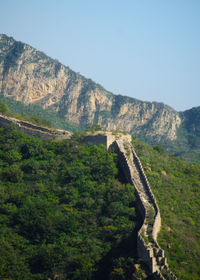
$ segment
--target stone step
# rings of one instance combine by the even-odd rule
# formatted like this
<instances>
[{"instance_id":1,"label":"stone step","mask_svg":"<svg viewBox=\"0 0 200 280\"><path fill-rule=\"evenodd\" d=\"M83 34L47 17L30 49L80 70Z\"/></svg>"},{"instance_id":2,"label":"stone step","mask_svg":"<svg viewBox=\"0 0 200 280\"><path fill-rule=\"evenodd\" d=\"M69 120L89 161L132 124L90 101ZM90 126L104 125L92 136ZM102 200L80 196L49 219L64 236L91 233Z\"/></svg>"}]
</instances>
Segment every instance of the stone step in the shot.
<instances>
[{"instance_id":1,"label":"stone step","mask_svg":"<svg viewBox=\"0 0 200 280\"><path fill-rule=\"evenodd\" d=\"M160 248L158 248L154 247L154 252L155 256L160 257L164 257L164 250L163 250Z\"/></svg>"},{"instance_id":2,"label":"stone step","mask_svg":"<svg viewBox=\"0 0 200 280\"><path fill-rule=\"evenodd\" d=\"M166 258L164 257L156 257L157 264L161 266L165 266L167 263Z\"/></svg>"},{"instance_id":3,"label":"stone step","mask_svg":"<svg viewBox=\"0 0 200 280\"><path fill-rule=\"evenodd\" d=\"M157 271L152 275L156 278L153 279L160 280L165 280L165 279L159 271Z\"/></svg>"},{"instance_id":4,"label":"stone step","mask_svg":"<svg viewBox=\"0 0 200 280\"><path fill-rule=\"evenodd\" d=\"M152 223L154 219L157 212L157 207L156 202L147 178L141 163L134 150L131 144L128 147L130 152L131 152L129 156L127 156L127 144L121 143L123 142L118 142L118 146L121 153L123 157L122 159L124 168L128 168L128 175L130 176L131 182L135 187L137 191L143 207L144 208L145 216L144 223L142 227L143 231L140 232L147 237L152 234L152 231L149 230L153 228L152 227ZM168 269L167 261L164 255L164 251L158 246L156 242L148 242L147 246L141 235L141 239L148 253L147 257L152 263L151 267L152 273L157 273L157 280L165 280L161 272L161 269ZM148 226L151 226L151 228L148 229ZM154 212L154 218L152 216Z\"/></svg>"}]
</instances>

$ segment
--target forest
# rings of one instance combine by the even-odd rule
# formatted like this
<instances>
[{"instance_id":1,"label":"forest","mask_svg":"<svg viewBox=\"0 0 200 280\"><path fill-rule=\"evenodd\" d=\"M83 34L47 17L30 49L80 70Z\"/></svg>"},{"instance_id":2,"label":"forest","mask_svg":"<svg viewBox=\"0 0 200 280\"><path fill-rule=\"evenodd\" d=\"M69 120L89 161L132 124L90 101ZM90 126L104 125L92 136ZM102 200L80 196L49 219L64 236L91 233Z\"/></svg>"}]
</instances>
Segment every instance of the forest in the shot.
<instances>
[{"instance_id":1,"label":"forest","mask_svg":"<svg viewBox=\"0 0 200 280\"><path fill-rule=\"evenodd\" d=\"M0 275L0 279L18 280L25 279L55 279L59 280L70 279L120 280L153 279L145 265L141 260L137 259L136 248L136 240L139 218L136 207L136 200L134 192L134 187L126 183L120 168L117 155L110 151L106 151L104 146L99 147L83 143L84 133L74 133L72 140L52 141L45 141L27 136L12 125L5 128L0 128ZM173 156L166 154L162 147L158 146L151 147L135 137L133 141L133 145L143 165L160 208L162 220L162 229L157 241L165 251L171 269L179 279L188 280L196 280L200 278L199 264L200 256L200 230L199 219L200 211L199 207L200 199L200 166L187 163Z\"/></svg>"},{"instance_id":2,"label":"forest","mask_svg":"<svg viewBox=\"0 0 200 280\"><path fill-rule=\"evenodd\" d=\"M28 279L100 279L103 272L105 277L105 265L107 272L107 279L127 279L127 272L131 279L137 279L137 274L145 274L139 269L134 268L134 259L135 251L134 238L130 241L135 229L137 221L135 210L135 199L133 186L124 183L118 173L116 155L106 151L104 147L81 144L81 136L76 133L71 141L64 140L59 142L53 141L44 141L27 136L13 127L7 127L6 129L0 128L0 246L0 279Z\"/></svg>"}]
</instances>

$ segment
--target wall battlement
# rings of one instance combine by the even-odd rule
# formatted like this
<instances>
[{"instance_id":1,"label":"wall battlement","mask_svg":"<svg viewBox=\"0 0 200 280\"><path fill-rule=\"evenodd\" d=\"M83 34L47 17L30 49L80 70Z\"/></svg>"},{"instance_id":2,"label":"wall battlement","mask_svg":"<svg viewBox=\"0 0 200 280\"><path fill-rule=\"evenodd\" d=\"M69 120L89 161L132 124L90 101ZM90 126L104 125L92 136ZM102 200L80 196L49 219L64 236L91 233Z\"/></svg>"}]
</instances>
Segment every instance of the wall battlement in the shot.
<instances>
[{"instance_id":1,"label":"wall battlement","mask_svg":"<svg viewBox=\"0 0 200 280\"><path fill-rule=\"evenodd\" d=\"M131 136L122 134L118 135L114 135L110 132L96 132L96 134L86 136L85 141L98 145L104 144L107 150L112 148L118 155L121 168L125 176L127 182L131 184L135 187L137 200L137 206L143 220L141 227L138 232L137 245L137 249L138 257L144 261L148 266L152 274L159 280L163 280L168 279L177 280L177 278L169 269L163 248L162 250L157 242L157 237L161 227L161 217L159 208L141 163L131 143Z\"/></svg>"},{"instance_id":2,"label":"wall battlement","mask_svg":"<svg viewBox=\"0 0 200 280\"><path fill-rule=\"evenodd\" d=\"M148 266L150 270L158 280L162 280L166 279L163 275L167 275L169 279L177 280L176 276L169 270L166 257L164 255L164 251L160 247L157 242L157 236L160 230L161 226L161 218L159 208L148 181L140 161L132 146L131 142L126 139L121 138L121 139L114 141L111 146L115 151L118 154L120 163L125 176L128 183L132 184L135 188L138 199L138 208L143 219L142 225L139 231L138 230L137 248L138 257L142 259Z\"/></svg>"}]
</instances>

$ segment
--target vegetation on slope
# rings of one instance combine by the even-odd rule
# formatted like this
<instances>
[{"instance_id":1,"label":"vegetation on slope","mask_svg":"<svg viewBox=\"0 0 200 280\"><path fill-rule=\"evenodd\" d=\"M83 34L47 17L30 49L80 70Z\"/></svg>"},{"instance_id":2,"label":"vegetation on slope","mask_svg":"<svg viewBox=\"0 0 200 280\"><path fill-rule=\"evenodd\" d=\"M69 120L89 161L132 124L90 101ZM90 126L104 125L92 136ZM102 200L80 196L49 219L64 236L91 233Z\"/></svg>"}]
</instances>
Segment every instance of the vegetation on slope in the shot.
<instances>
[{"instance_id":1,"label":"vegetation on slope","mask_svg":"<svg viewBox=\"0 0 200 280\"><path fill-rule=\"evenodd\" d=\"M177 131L177 139L173 141L167 141L163 138L160 143L169 153L173 154L178 157L189 162L196 163L200 163L200 131L199 126L200 106L187 111L181 114L184 115L185 113L185 120ZM90 126L81 126L81 127L63 119L58 113L47 109L43 109L41 105L35 104L24 105L23 103L14 100L0 95L0 104L5 103L7 106L7 110L6 114L21 119L29 121L36 124L46 126L64 129L73 132L84 131L90 128ZM153 138L145 136L141 133L138 137L147 143L153 145L158 144ZM104 112L97 112L95 120L96 122L99 114L105 117L105 118L110 117L110 113L106 111ZM3 112L0 107L1 112L5 114L5 111Z\"/></svg>"},{"instance_id":2,"label":"vegetation on slope","mask_svg":"<svg viewBox=\"0 0 200 280\"><path fill-rule=\"evenodd\" d=\"M73 141L49 142L28 137L14 128L0 129L0 248L0 279L44 279L56 277L60 279L99 279L103 277L110 280L125 279L147 279L144 273L136 264L135 253L135 241L133 233L136 225L136 219L133 186L125 185L116 180L123 174L117 174L114 154L108 153L102 148L80 144L80 139L75 135ZM162 228L158 243L165 249L171 270L182 280L197 280L200 276L199 267L200 253L200 226L198 221L200 212L200 166L188 164L172 156L165 154L163 149L159 146L151 147L135 138L133 143L137 153L141 160L161 210ZM2 105L0 110L4 111L6 107Z\"/></svg>"},{"instance_id":3,"label":"vegetation on slope","mask_svg":"<svg viewBox=\"0 0 200 280\"><path fill-rule=\"evenodd\" d=\"M181 118L182 116L183 121L180 127L177 131L177 138L175 141L164 143L164 147L166 148L174 154L182 159L195 163L200 163L200 107L196 107L181 113Z\"/></svg>"},{"instance_id":4,"label":"vegetation on slope","mask_svg":"<svg viewBox=\"0 0 200 280\"><path fill-rule=\"evenodd\" d=\"M115 154L106 152L104 147L80 144L79 138L75 135L72 141L49 142L26 136L15 128L10 127L6 129L0 128L0 261L0 278L17 280L26 279L102 279L103 274L105 279L135 279L137 275L141 274L141 270L135 268L133 256L135 248L128 241L132 240L132 236L136 223L134 190L132 186L120 183L117 179L117 170L115 162ZM107 269L107 277L103 268Z\"/></svg>"},{"instance_id":5,"label":"vegetation on slope","mask_svg":"<svg viewBox=\"0 0 200 280\"><path fill-rule=\"evenodd\" d=\"M162 144L164 148L183 159L191 162L200 163L200 107L195 108L179 113L163 103L152 102L144 102L127 96L115 95L107 91L101 86L77 73L41 52L21 42L17 42L11 37L0 34L0 61L2 70L1 81L2 79L0 103L2 101L7 102L10 111L16 114L33 115L45 120L53 123L55 127L65 129L70 131L85 130L94 123L99 123L105 127L111 127L120 126L124 123L123 129L129 128L129 132L150 144ZM3 97L3 95L18 99L24 102L31 93L32 90L40 96L37 102L41 105L34 105L24 106L18 102ZM182 123L176 132L178 138L174 141L166 141L167 136L176 123L172 118L181 116ZM127 103L128 109L131 103L136 105L135 109L136 117L133 113L129 114L130 110L122 107ZM60 81L57 85L58 77L63 83L66 77L68 82L63 87L59 88ZM94 91L98 91L102 98L95 99ZM51 91L47 90L45 97L42 89L47 87L51 87ZM51 103L51 110L45 110L41 107L49 106ZM73 119L74 122L80 123L80 127L69 122ZM136 121L130 129L130 120ZM160 135L160 129L165 133ZM31 81L24 79L24 75ZM64 72L60 73L62 66ZM121 116L120 110L124 112ZM112 106L107 106L109 102ZM104 100L105 104L100 101ZM61 94L62 98L58 98ZM35 85L40 85L39 88Z\"/></svg>"},{"instance_id":6,"label":"vegetation on slope","mask_svg":"<svg viewBox=\"0 0 200 280\"><path fill-rule=\"evenodd\" d=\"M80 130L84 130L84 126L80 127L70 122L65 121L59 117L58 113L47 109L43 109L41 105L35 104L33 104L25 105L21 102L16 101L10 98L7 98L3 96L0 96L0 104L4 104L6 104L7 108L5 112L5 110L2 106L3 105L0 106L0 111L4 114L6 114L16 118L29 121L36 124L45 126L58 128L66 130L73 132ZM1 108L2 107L3 111L2 112Z\"/></svg>"},{"instance_id":7,"label":"vegetation on slope","mask_svg":"<svg viewBox=\"0 0 200 280\"><path fill-rule=\"evenodd\" d=\"M172 156L165 154L163 149L159 146L150 147L150 146L136 139L133 142L134 147L143 165L147 175L161 211L162 223L162 229L158 241L162 248L165 250L171 270L177 275L178 279L185 280L195 280L200 279L199 260L200 262L200 226L199 222L200 210L200 165L192 165Z\"/></svg>"}]
</instances>

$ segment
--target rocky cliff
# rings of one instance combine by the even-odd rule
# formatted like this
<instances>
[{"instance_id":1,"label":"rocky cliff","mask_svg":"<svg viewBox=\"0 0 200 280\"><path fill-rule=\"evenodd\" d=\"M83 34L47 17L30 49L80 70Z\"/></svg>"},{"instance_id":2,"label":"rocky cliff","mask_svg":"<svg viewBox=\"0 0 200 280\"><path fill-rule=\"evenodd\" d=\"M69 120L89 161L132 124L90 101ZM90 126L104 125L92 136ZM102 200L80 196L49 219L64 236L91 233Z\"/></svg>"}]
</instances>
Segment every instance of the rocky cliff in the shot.
<instances>
[{"instance_id":1,"label":"rocky cliff","mask_svg":"<svg viewBox=\"0 0 200 280\"><path fill-rule=\"evenodd\" d=\"M159 141L163 138L176 139L176 129L181 125L181 119L178 113L171 108L161 103L150 103L119 95L115 95L107 91L101 86L86 78L74 72L69 68L54 60L26 44L16 41L12 38L5 35L0 35L0 89L1 95L12 98L25 104L36 103L40 104L44 107L58 112L65 119L77 124L89 124L98 123L104 128L110 130L125 130L134 135L142 135L145 137L152 137Z\"/></svg>"}]
</instances>

